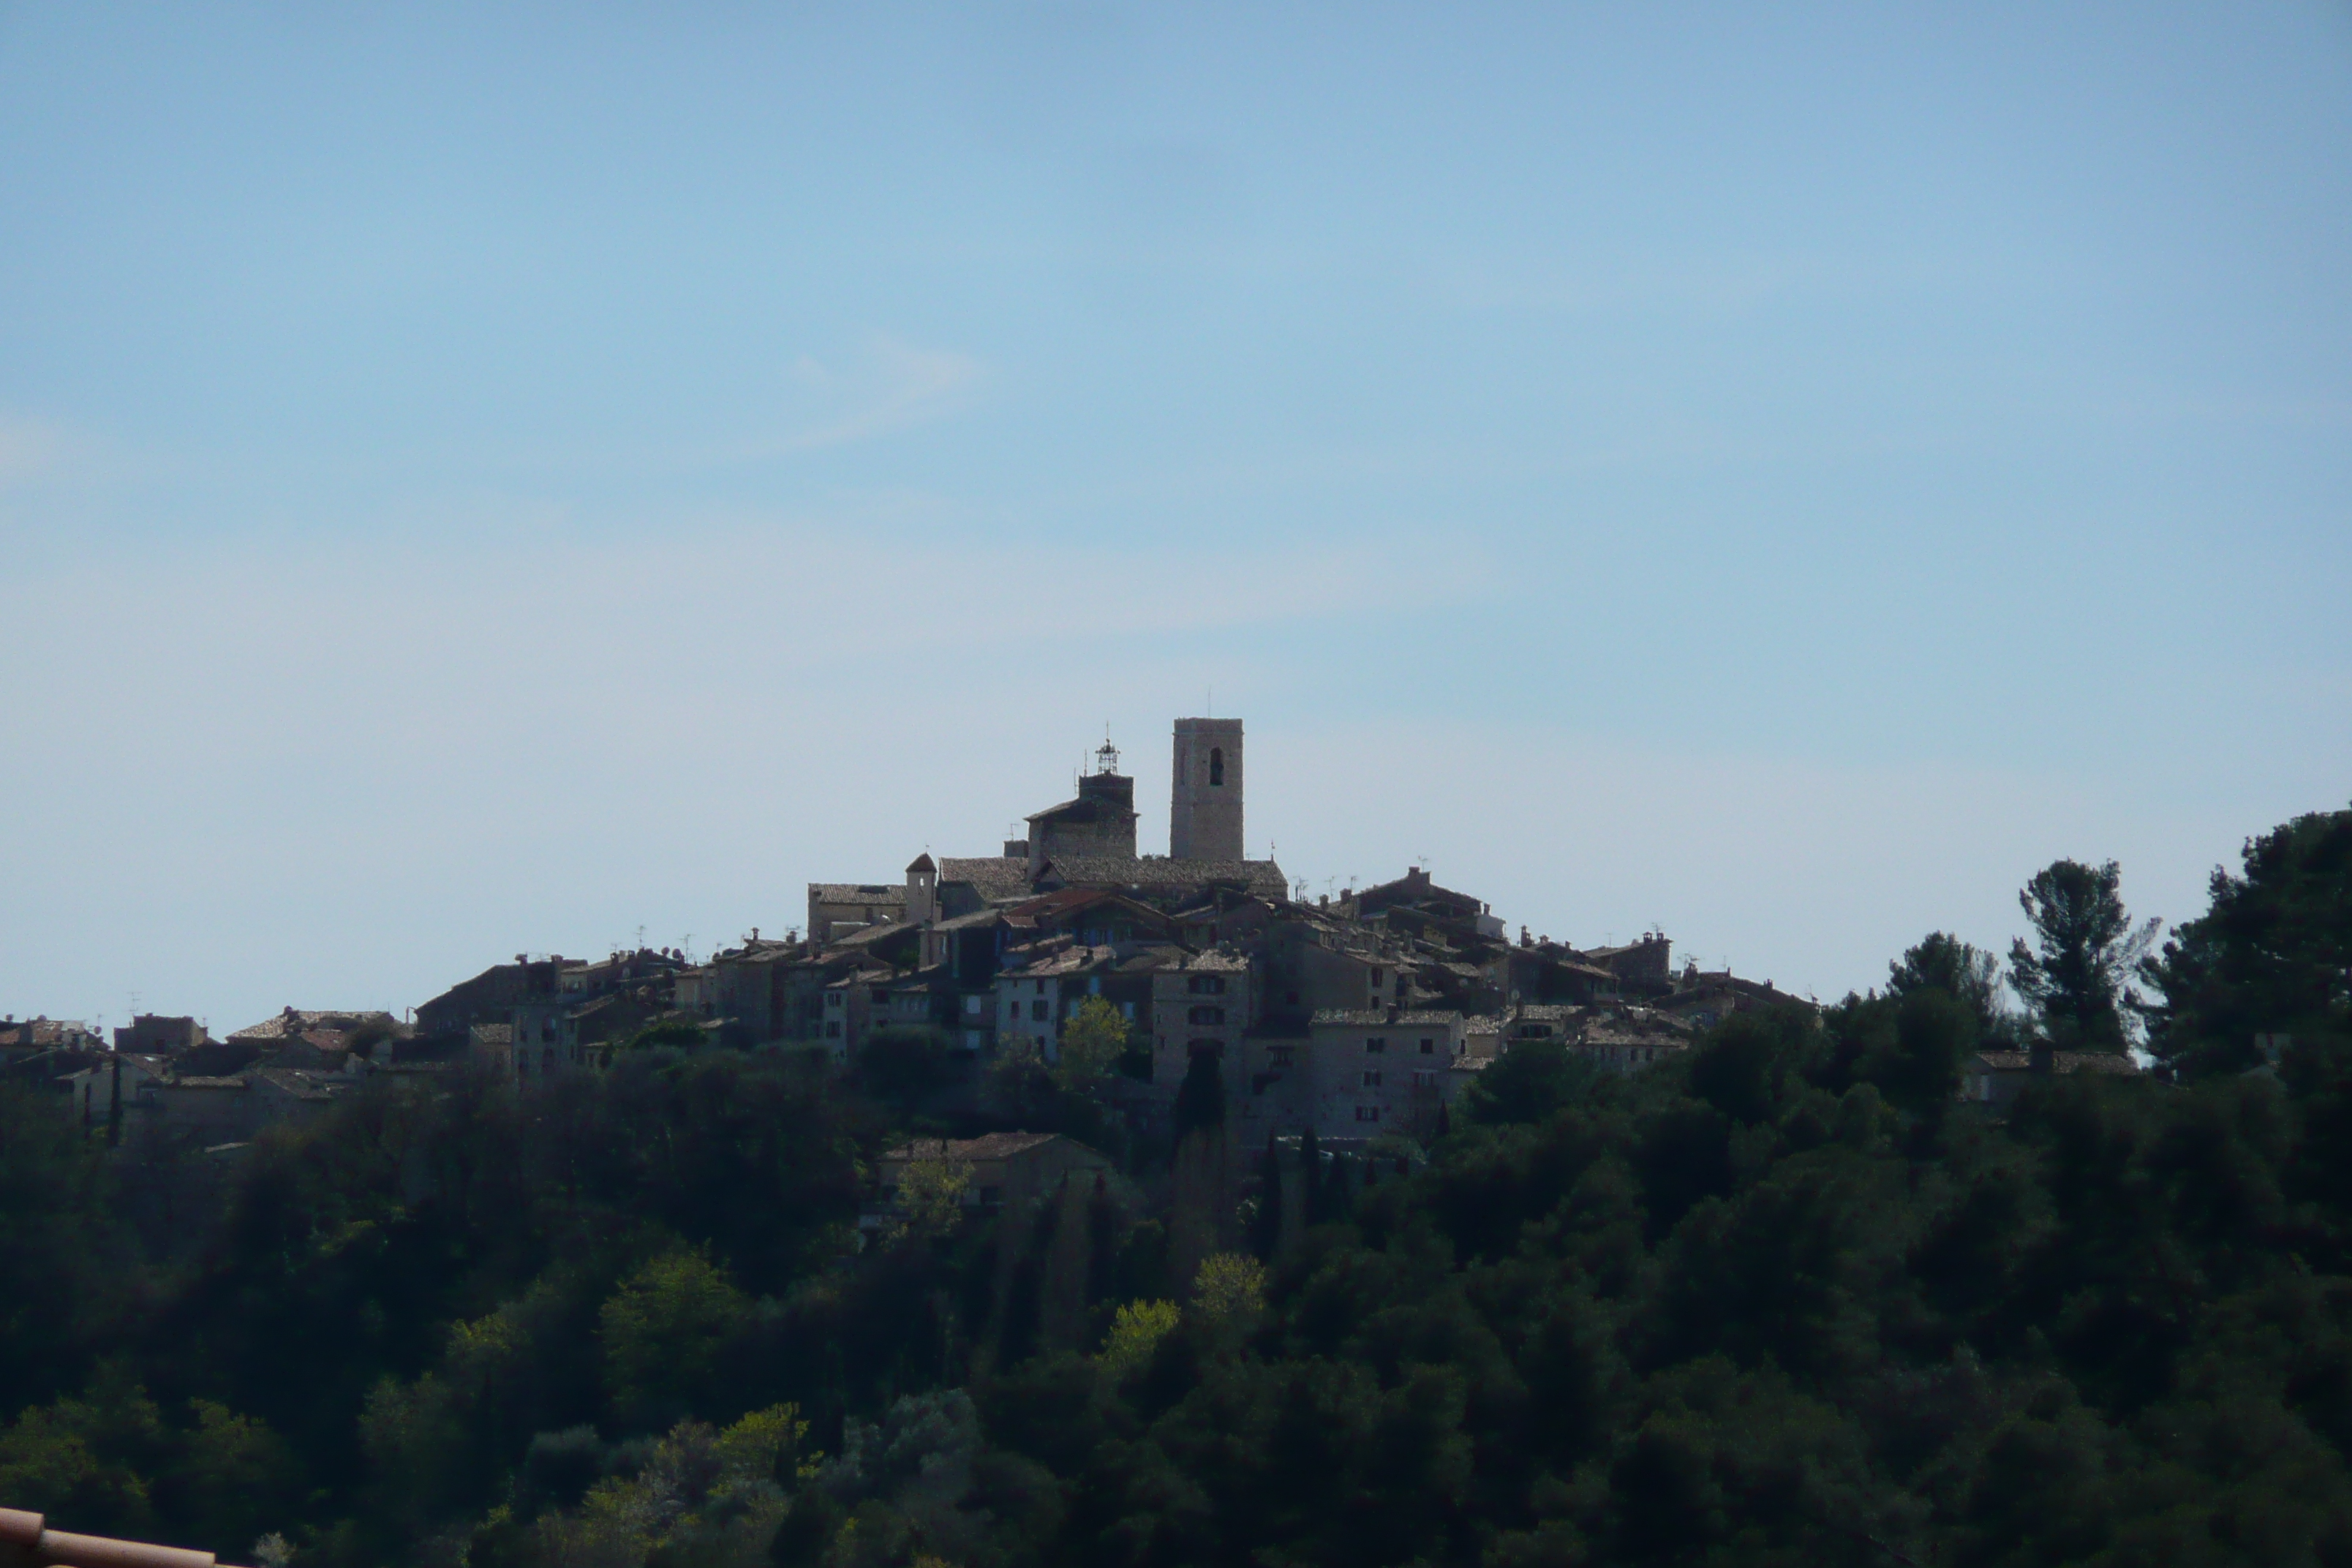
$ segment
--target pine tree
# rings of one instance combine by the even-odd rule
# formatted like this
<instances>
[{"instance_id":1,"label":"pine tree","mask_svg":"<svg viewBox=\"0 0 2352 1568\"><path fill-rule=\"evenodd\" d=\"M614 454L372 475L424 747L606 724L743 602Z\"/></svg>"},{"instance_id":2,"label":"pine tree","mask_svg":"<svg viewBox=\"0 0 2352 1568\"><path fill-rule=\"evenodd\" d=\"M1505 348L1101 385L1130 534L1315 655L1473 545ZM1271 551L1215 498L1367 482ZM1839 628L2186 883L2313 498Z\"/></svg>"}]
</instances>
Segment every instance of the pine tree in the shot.
<instances>
[{"instance_id":1,"label":"pine tree","mask_svg":"<svg viewBox=\"0 0 2352 1568\"><path fill-rule=\"evenodd\" d=\"M2116 1052L2127 1048L2132 976L2161 922L2152 920L2136 930L2119 895L2120 868L2112 860L2097 868L2062 858L2039 872L2020 893L2020 902L2036 931L2036 952L2021 939L2012 943L2011 984L2026 1001L2041 1039L2061 1049Z\"/></svg>"}]
</instances>

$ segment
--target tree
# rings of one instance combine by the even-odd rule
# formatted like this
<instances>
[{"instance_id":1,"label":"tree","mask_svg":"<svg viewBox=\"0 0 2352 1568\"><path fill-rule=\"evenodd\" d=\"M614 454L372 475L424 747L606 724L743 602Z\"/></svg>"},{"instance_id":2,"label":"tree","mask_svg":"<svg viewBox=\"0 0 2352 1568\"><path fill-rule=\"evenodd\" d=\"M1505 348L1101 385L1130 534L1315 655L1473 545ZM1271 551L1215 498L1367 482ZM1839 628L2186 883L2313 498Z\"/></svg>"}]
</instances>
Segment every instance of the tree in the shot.
<instances>
[{"instance_id":1,"label":"tree","mask_svg":"<svg viewBox=\"0 0 2352 1568\"><path fill-rule=\"evenodd\" d=\"M1178 1093L1174 1111L1175 1133L1179 1141L1194 1129L1217 1125L1223 1121L1224 1099L1218 1057L1214 1051L1205 1050L1194 1052Z\"/></svg>"},{"instance_id":2,"label":"tree","mask_svg":"<svg viewBox=\"0 0 2352 1568\"><path fill-rule=\"evenodd\" d=\"M1193 1309L1203 1320L1213 1323L1234 1322L1246 1325L1264 1310L1266 1271L1261 1260L1244 1254L1219 1253L1204 1258L1196 1273L1193 1289Z\"/></svg>"},{"instance_id":3,"label":"tree","mask_svg":"<svg viewBox=\"0 0 2352 1568\"><path fill-rule=\"evenodd\" d=\"M744 1328L753 1305L723 1268L698 1252L679 1250L656 1258L639 1269L604 1305L599 1314L607 1385L625 1421L643 1422L681 1409L690 1409L715 1394L727 1345Z\"/></svg>"},{"instance_id":4,"label":"tree","mask_svg":"<svg viewBox=\"0 0 2352 1568\"><path fill-rule=\"evenodd\" d=\"M909 1110L946 1082L953 1053L953 1044L943 1030L927 1026L892 1026L877 1030L861 1047L856 1069L860 1079L874 1094L898 1106L903 1110Z\"/></svg>"},{"instance_id":5,"label":"tree","mask_svg":"<svg viewBox=\"0 0 2352 1568\"><path fill-rule=\"evenodd\" d=\"M919 1159L909 1162L898 1178L898 1202L907 1214L907 1229L919 1237L940 1237L954 1229L962 1217L962 1204L971 1184L972 1167L969 1162L945 1159Z\"/></svg>"},{"instance_id":6,"label":"tree","mask_svg":"<svg viewBox=\"0 0 2352 1568\"><path fill-rule=\"evenodd\" d=\"M1149 1363L1161 1340L1177 1327L1181 1312L1175 1303L1164 1300L1138 1300L1118 1306L1097 1361L1112 1378L1119 1378Z\"/></svg>"},{"instance_id":7,"label":"tree","mask_svg":"<svg viewBox=\"0 0 2352 1568\"><path fill-rule=\"evenodd\" d=\"M1258 1188L1255 1199L1255 1206L1249 1227L1250 1245L1259 1257L1271 1260L1281 1241L1283 1196L1279 1149L1271 1132L1261 1159Z\"/></svg>"},{"instance_id":8,"label":"tree","mask_svg":"<svg viewBox=\"0 0 2352 1568\"><path fill-rule=\"evenodd\" d=\"M2000 983L1999 957L1945 932L1935 931L1889 965L1888 994L1899 1000L1924 989L1937 989L1960 1001L1975 1016L1980 1035L1997 1033L2003 1023L1999 997Z\"/></svg>"},{"instance_id":9,"label":"tree","mask_svg":"<svg viewBox=\"0 0 2352 1568\"><path fill-rule=\"evenodd\" d=\"M2129 1045L2128 1010L2135 1001L2131 983L2161 922L2153 919L2135 929L2119 895L2120 868L2112 860L2096 868L2071 859L2060 859L2035 875L2020 894L2020 902L2036 933L2036 950L2021 939L2013 942L2010 962L2011 984L2025 1001L2038 1037L2062 1049L2119 1052Z\"/></svg>"},{"instance_id":10,"label":"tree","mask_svg":"<svg viewBox=\"0 0 2352 1568\"><path fill-rule=\"evenodd\" d=\"M1598 1080L1599 1069L1580 1052L1559 1040L1515 1041L1508 1051L1478 1074L1465 1098L1469 1121L1495 1125L1539 1122L1561 1108L1580 1100Z\"/></svg>"},{"instance_id":11,"label":"tree","mask_svg":"<svg viewBox=\"0 0 2352 1568\"><path fill-rule=\"evenodd\" d=\"M1117 1006L1101 996L1089 996L1065 1026L1060 1037L1059 1058L1054 1068L1055 1081L1065 1089L1078 1089L1092 1085L1116 1070L1129 1045L1129 1027Z\"/></svg>"},{"instance_id":12,"label":"tree","mask_svg":"<svg viewBox=\"0 0 2352 1568\"><path fill-rule=\"evenodd\" d=\"M688 1019L673 1018L650 1024L627 1038L623 1048L631 1051L659 1048L693 1050L711 1037L699 1025Z\"/></svg>"},{"instance_id":13,"label":"tree","mask_svg":"<svg viewBox=\"0 0 2352 1568\"><path fill-rule=\"evenodd\" d=\"M2303 816L2244 845L2242 876L2214 869L2208 912L2177 928L2159 953L2142 962L2139 975L2160 997L2147 1008L2152 1052L2179 1068L2199 1072L2241 1069L2261 1060L2255 1037L2284 1037L2305 1046L2352 1034L2352 810Z\"/></svg>"}]
</instances>

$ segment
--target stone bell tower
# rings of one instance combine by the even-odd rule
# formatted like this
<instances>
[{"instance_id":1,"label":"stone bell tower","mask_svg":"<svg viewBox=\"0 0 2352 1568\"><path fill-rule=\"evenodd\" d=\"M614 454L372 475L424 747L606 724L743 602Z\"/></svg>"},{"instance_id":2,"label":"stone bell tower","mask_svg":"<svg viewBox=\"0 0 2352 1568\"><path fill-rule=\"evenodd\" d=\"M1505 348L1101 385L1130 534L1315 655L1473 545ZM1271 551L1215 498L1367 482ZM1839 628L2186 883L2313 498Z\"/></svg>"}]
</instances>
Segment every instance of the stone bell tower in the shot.
<instances>
[{"instance_id":1,"label":"stone bell tower","mask_svg":"<svg viewBox=\"0 0 2352 1568\"><path fill-rule=\"evenodd\" d=\"M1171 856L1181 859L1240 860L1244 858L1243 727L1242 721L1192 718L1175 721L1171 777Z\"/></svg>"}]
</instances>

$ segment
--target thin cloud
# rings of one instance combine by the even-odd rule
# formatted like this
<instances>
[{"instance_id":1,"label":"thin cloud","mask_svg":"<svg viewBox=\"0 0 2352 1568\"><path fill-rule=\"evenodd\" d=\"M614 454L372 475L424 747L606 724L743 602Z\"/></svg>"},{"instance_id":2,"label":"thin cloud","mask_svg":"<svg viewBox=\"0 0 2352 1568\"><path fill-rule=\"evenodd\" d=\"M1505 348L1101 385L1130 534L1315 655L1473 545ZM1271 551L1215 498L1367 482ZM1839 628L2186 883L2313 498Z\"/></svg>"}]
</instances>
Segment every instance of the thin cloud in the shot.
<instances>
[{"instance_id":1,"label":"thin cloud","mask_svg":"<svg viewBox=\"0 0 2352 1568\"><path fill-rule=\"evenodd\" d=\"M941 416L960 406L970 388L981 378L982 367L977 359L953 350L922 350L894 339L882 339L873 346L871 371L857 379L868 384L854 408L839 416L767 445L759 455L833 447L865 440ZM833 379L821 364L804 358L795 368L800 380Z\"/></svg>"}]
</instances>

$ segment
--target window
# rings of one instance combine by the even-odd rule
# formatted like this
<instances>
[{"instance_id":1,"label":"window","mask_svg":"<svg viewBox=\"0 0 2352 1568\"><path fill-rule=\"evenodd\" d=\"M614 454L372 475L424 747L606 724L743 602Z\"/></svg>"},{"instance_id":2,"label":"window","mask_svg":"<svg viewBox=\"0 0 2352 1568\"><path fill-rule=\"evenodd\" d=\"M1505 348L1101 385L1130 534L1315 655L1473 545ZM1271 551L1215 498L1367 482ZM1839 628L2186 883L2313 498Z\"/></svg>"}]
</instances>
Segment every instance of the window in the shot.
<instances>
[{"instance_id":1,"label":"window","mask_svg":"<svg viewBox=\"0 0 2352 1568\"><path fill-rule=\"evenodd\" d=\"M1223 976L1212 974L1195 974L1188 977L1188 991L1196 994L1223 994L1226 989Z\"/></svg>"},{"instance_id":2,"label":"window","mask_svg":"<svg viewBox=\"0 0 2352 1568\"><path fill-rule=\"evenodd\" d=\"M1356 1107L1355 1120L1360 1122L1379 1122L1381 1109L1378 1105Z\"/></svg>"},{"instance_id":3,"label":"window","mask_svg":"<svg viewBox=\"0 0 2352 1568\"><path fill-rule=\"evenodd\" d=\"M1381 1069L1365 1069L1362 1075L1362 1082L1364 1087L1380 1087L1382 1081L1382 1074Z\"/></svg>"},{"instance_id":4,"label":"window","mask_svg":"<svg viewBox=\"0 0 2352 1568\"><path fill-rule=\"evenodd\" d=\"M825 1034L827 1037L837 1038L842 1036L843 1030L841 1020L828 1020L825 1028Z\"/></svg>"},{"instance_id":5,"label":"window","mask_svg":"<svg viewBox=\"0 0 2352 1568\"><path fill-rule=\"evenodd\" d=\"M1123 1018L1129 1023L1133 1022L1135 1016L1135 1004L1131 1001L1122 1001L1119 1005Z\"/></svg>"},{"instance_id":6,"label":"window","mask_svg":"<svg viewBox=\"0 0 2352 1568\"><path fill-rule=\"evenodd\" d=\"M1225 1010L1219 1006L1202 1005L1192 1007L1188 1014L1188 1022L1197 1026L1205 1025L1223 1025L1225 1021Z\"/></svg>"},{"instance_id":7,"label":"window","mask_svg":"<svg viewBox=\"0 0 2352 1568\"><path fill-rule=\"evenodd\" d=\"M1383 971L1378 967L1373 967L1370 973L1370 982L1372 987L1376 989L1383 984Z\"/></svg>"},{"instance_id":8,"label":"window","mask_svg":"<svg viewBox=\"0 0 2352 1568\"><path fill-rule=\"evenodd\" d=\"M1295 1047L1287 1046L1279 1046L1269 1048L1269 1066L1275 1068L1286 1069L1295 1064Z\"/></svg>"},{"instance_id":9,"label":"window","mask_svg":"<svg viewBox=\"0 0 2352 1568\"><path fill-rule=\"evenodd\" d=\"M1222 749L1213 747L1210 755L1210 784L1213 787L1221 787L1224 782L1224 764Z\"/></svg>"},{"instance_id":10,"label":"window","mask_svg":"<svg viewBox=\"0 0 2352 1568\"><path fill-rule=\"evenodd\" d=\"M835 1007L840 1007L843 1004L843 994L836 993L828 994L825 1000L828 1006Z\"/></svg>"},{"instance_id":11,"label":"window","mask_svg":"<svg viewBox=\"0 0 2352 1568\"><path fill-rule=\"evenodd\" d=\"M965 998L965 1011L968 1016L976 1016L982 1011L983 999L976 994Z\"/></svg>"},{"instance_id":12,"label":"window","mask_svg":"<svg viewBox=\"0 0 2352 1568\"><path fill-rule=\"evenodd\" d=\"M1044 998L1033 1000L1031 1013L1032 1021L1043 1022L1049 1018L1050 1011L1049 1003Z\"/></svg>"},{"instance_id":13,"label":"window","mask_svg":"<svg viewBox=\"0 0 2352 1568\"><path fill-rule=\"evenodd\" d=\"M1438 1075L1433 1070L1421 1069L1414 1072L1413 1079L1414 1087L1422 1089L1434 1088L1437 1084Z\"/></svg>"},{"instance_id":14,"label":"window","mask_svg":"<svg viewBox=\"0 0 2352 1568\"><path fill-rule=\"evenodd\" d=\"M1385 1037L1368 1037L1365 1042L1365 1048L1368 1054L1380 1054L1385 1051Z\"/></svg>"},{"instance_id":15,"label":"window","mask_svg":"<svg viewBox=\"0 0 2352 1568\"><path fill-rule=\"evenodd\" d=\"M1420 1040L1419 1045L1420 1053L1423 1055L1434 1055L1434 1042L1433 1038L1424 1037Z\"/></svg>"}]
</instances>

